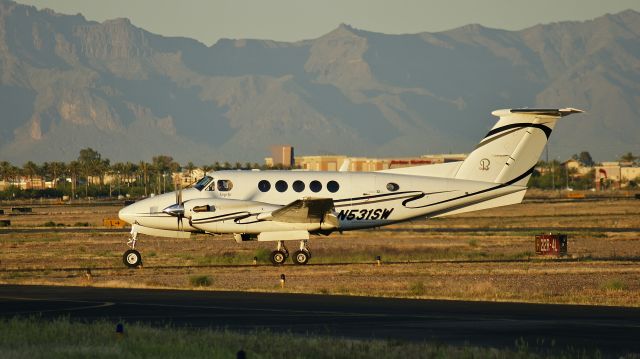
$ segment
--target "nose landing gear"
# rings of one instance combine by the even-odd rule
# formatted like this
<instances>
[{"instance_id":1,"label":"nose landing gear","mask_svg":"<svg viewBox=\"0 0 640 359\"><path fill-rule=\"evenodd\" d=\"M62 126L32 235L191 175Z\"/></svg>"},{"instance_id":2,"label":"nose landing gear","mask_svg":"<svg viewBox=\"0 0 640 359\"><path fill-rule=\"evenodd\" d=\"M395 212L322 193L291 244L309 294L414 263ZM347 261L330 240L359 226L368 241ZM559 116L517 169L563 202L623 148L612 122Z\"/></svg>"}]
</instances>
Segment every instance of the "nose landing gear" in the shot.
<instances>
[{"instance_id":1,"label":"nose landing gear","mask_svg":"<svg viewBox=\"0 0 640 359\"><path fill-rule=\"evenodd\" d=\"M131 249L124 252L123 257L123 262L127 267L132 268L136 268L142 265L142 258L140 253L135 249L135 245L137 240L137 233L136 226L134 223L131 230L131 236L128 241L127 244Z\"/></svg>"},{"instance_id":2,"label":"nose landing gear","mask_svg":"<svg viewBox=\"0 0 640 359\"><path fill-rule=\"evenodd\" d=\"M135 268L141 265L142 263L141 255L137 250L131 249L126 251L123 255L123 260L124 264L130 268Z\"/></svg>"}]
</instances>

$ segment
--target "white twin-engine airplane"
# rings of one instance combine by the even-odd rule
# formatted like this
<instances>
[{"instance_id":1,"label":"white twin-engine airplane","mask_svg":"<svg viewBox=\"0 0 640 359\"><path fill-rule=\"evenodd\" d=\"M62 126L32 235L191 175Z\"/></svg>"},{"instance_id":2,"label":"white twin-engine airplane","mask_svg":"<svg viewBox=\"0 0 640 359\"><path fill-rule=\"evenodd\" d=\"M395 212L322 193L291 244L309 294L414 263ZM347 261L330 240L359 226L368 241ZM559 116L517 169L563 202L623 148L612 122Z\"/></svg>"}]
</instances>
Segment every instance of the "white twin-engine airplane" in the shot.
<instances>
[{"instance_id":1,"label":"white twin-engine airplane","mask_svg":"<svg viewBox=\"0 0 640 359\"><path fill-rule=\"evenodd\" d=\"M272 252L270 258L273 264L283 264L290 255L283 242L293 240L300 241L299 249L293 254L293 263L306 264L311 256L307 243L311 235L328 235L333 232L379 227L413 219L426 219L520 203L524 197L529 179L557 120L561 117L583 111L571 108L558 109L503 109L491 113L501 118L464 161L385 170L365 173L342 172L280 171L226 171L210 172L190 188L141 200L120 210L119 217L132 225L129 247L122 258L128 267L137 267L142 263L141 254L134 249L138 233L156 236L187 238L193 233L219 234L232 232L237 243L254 240L277 242L277 249Z\"/></svg>"}]
</instances>

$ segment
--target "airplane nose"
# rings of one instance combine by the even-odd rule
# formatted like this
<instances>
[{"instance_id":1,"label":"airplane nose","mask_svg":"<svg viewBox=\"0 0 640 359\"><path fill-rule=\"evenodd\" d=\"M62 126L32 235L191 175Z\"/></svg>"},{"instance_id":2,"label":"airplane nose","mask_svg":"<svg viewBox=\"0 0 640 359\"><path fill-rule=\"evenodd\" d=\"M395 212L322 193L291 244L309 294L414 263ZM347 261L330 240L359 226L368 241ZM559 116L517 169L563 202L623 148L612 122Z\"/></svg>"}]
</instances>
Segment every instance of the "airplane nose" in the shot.
<instances>
[{"instance_id":1,"label":"airplane nose","mask_svg":"<svg viewBox=\"0 0 640 359\"><path fill-rule=\"evenodd\" d=\"M128 223L133 224L134 220L134 215L131 206L129 206L122 208L118 213L118 217L122 220Z\"/></svg>"}]
</instances>

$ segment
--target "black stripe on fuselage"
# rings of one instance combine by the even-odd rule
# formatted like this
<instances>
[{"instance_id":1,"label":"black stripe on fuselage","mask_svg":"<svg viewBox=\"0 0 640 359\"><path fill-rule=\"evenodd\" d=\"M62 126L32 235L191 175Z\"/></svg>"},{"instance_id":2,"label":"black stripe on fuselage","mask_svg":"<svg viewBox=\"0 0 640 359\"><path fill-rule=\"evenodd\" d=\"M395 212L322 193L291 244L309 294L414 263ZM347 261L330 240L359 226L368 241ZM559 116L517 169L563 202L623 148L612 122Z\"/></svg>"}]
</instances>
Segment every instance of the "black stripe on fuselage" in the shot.
<instances>
[{"instance_id":1,"label":"black stripe on fuselage","mask_svg":"<svg viewBox=\"0 0 640 359\"><path fill-rule=\"evenodd\" d=\"M396 195L414 193L419 191L404 191L402 192L395 192L391 193L381 194L366 196L347 198L340 199L334 200L334 203L338 203L347 201L366 200L382 197L392 196Z\"/></svg>"},{"instance_id":2,"label":"black stripe on fuselage","mask_svg":"<svg viewBox=\"0 0 640 359\"><path fill-rule=\"evenodd\" d=\"M548 139L551 135L552 129L542 124L526 123L515 123L503 126L490 130L485 137L486 138L501 132L516 128L525 128L530 127L537 128L543 131Z\"/></svg>"},{"instance_id":3,"label":"black stripe on fuselage","mask_svg":"<svg viewBox=\"0 0 640 359\"><path fill-rule=\"evenodd\" d=\"M406 195L399 196L395 196L391 198L384 198L376 200L371 200L369 199L380 198L380 196L362 197L350 199L350 198L334 201L334 203L341 202L340 204L336 204L335 207L337 208L341 207L356 206L360 205L376 203L392 201L399 200L412 197L422 192L416 191L408 191L406 192L402 192Z\"/></svg>"},{"instance_id":4,"label":"black stripe on fuselage","mask_svg":"<svg viewBox=\"0 0 640 359\"><path fill-rule=\"evenodd\" d=\"M198 224L218 222L228 220L233 220L241 217L246 218L246 216L250 213L246 211L238 211L240 212L236 212L224 214L216 216L209 217L192 220L192 222ZM225 218L228 217L230 218Z\"/></svg>"},{"instance_id":5,"label":"black stripe on fuselage","mask_svg":"<svg viewBox=\"0 0 640 359\"><path fill-rule=\"evenodd\" d=\"M509 181L499 185L482 190L449 199L421 206L415 207L407 207L407 204L413 201L423 198L427 194L422 194L417 196L413 198L408 199L402 202L402 205L407 208L413 209L424 208L456 200L488 192L505 187L509 186L515 183L533 173L535 166L532 166L529 170L513 179Z\"/></svg>"}]
</instances>

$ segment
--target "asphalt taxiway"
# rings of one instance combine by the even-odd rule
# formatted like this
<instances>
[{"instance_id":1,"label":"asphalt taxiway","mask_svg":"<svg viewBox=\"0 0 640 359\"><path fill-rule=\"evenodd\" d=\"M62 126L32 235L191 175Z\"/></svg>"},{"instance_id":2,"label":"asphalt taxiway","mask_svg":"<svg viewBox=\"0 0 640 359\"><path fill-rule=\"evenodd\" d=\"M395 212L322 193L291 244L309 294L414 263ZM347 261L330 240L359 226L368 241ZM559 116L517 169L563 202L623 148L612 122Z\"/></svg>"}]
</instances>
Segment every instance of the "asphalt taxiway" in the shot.
<instances>
[{"instance_id":1,"label":"asphalt taxiway","mask_svg":"<svg viewBox=\"0 0 640 359\"><path fill-rule=\"evenodd\" d=\"M241 331L266 328L276 332L282 331L359 338L373 338L415 341L432 341L452 344L469 343L474 345L500 347L513 347L517 341L528 343L530 348L550 346L557 349L599 350L604 353L616 354L640 351L640 308L511 303L397 299L344 296L233 292L162 290L81 287L26 286L0 285L0 317L27 316L39 316L45 319L66 316L74 320L90 321L98 319L163 325L170 324L178 326L224 328Z\"/></svg>"}]
</instances>

